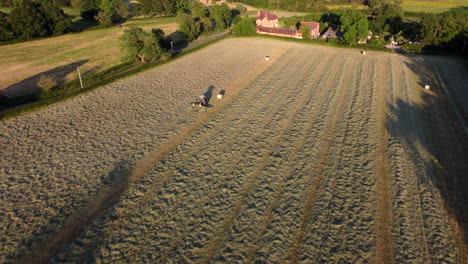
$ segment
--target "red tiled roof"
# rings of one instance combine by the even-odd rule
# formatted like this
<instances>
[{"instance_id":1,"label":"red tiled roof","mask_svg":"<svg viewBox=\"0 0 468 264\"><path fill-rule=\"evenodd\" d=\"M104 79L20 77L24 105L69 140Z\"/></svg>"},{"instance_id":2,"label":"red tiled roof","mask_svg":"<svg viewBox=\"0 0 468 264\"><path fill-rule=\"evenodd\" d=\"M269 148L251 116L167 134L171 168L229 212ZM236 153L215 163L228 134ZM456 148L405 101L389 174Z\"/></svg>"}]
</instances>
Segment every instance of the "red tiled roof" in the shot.
<instances>
[{"instance_id":1,"label":"red tiled roof","mask_svg":"<svg viewBox=\"0 0 468 264\"><path fill-rule=\"evenodd\" d=\"M294 35L296 34L296 30L292 29L283 28L267 27L257 26L257 29L262 32L272 33L281 34L290 35Z\"/></svg>"},{"instance_id":2,"label":"red tiled roof","mask_svg":"<svg viewBox=\"0 0 468 264\"><path fill-rule=\"evenodd\" d=\"M258 19L262 20L265 16L269 21L278 19L277 15L275 14L270 13L268 12L258 11L258 15L257 19Z\"/></svg>"},{"instance_id":3,"label":"red tiled roof","mask_svg":"<svg viewBox=\"0 0 468 264\"><path fill-rule=\"evenodd\" d=\"M308 25L311 31L315 30L319 31L320 25L318 22L310 22L302 21L300 22L301 26L303 24Z\"/></svg>"}]
</instances>

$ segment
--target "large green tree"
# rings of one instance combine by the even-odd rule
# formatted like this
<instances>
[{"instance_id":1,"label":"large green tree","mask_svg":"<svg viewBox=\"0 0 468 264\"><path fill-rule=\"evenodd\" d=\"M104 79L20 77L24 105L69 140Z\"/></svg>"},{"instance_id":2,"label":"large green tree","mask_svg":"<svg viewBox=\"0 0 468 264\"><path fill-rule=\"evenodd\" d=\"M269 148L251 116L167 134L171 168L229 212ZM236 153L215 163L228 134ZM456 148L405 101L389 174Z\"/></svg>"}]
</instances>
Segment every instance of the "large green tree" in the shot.
<instances>
[{"instance_id":1,"label":"large green tree","mask_svg":"<svg viewBox=\"0 0 468 264\"><path fill-rule=\"evenodd\" d=\"M49 1L45 0L38 1L24 0L19 2L11 12L10 19L11 27L17 37L22 40L27 40L38 37L42 37L54 35L61 35L71 30L71 20L61 9Z\"/></svg>"},{"instance_id":2,"label":"large green tree","mask_svg":"<svg viewBox=\"0 0 468 264\"><path fill-rule=\"evenodd\" d=\"M210 7L210 17L215 21L215 25L216 29L221 30L222 30L226 29L229 25L231 17L231 12L227 4L223 3L220 5L214 5Z\"/></svg>"},{"instance_id":3,"label":"large green tree","mask_svg":"<svg viewBox=\"0 0 468 264\"><path fill-rule=\"evenodd\" d=\"M0 11L0 42L7 41L14 39L15 36L12 27L11 29L11 24L10 24L8 15L5 13Z\"/></svg>"},{"instance_id":4,"label":"large green tree","mask_svg":"<svg viewBox=\"0 0 468 264\"><path fill-rule=\"evenodd\" d=\"M398 16L402 16L403 14L403 10L401 6L402 2L402 0L369 0L368 5L372 11L373 15L382 15L391 17Z\"/></svg>"},{"instance_id":5,"label":"large green tree","mask_svg":"<svg viewBox=\"0 0 468 264\"><path fill-rule=\"evenodd\" d=\"M339 30L343 33L343 37L344 41L348 44L355 44L358 39L363 39L367 38L369 25L366 16L362 14L362 13L355 9L348 8L342 10L340 14L339 24Z\"/></svg>"},{"instance_id":6,"label":"large green tree","mask_svg":"<svg viewBox=\"0 0 468 264\"><path fill-rule=\"evenodd\" d=\"M163 53L163 51L159 44L159 39L160 35L158 31L156 31L153 33L149 33L140 28L131 28L124 31L122 38L122 49L124 53L123 57L125 61L135 61L139 62L143 64L151 60L158 59Z\"/></svg>"},{"instance_id":7,"label":"large green tree","mask_svg":"<svg viewBox=\"0 0 468 264\"><path fill-rule=\"evenodd\" d=\"M447 12L436 14L424 14L420 22L420 30L419 37L421 41L428 45L436 46L443 45L448 45L448 44L457 46L457 44L451 42L459 40L460 43L466 43L466 38L463 42L463 37L468 31L468 10L456 9Z\"/></svg>"},{"instance_id":8,"label":"large green tree","mask_svg":"<svg viewBox=\"0 0 468 264\"><path fill-rule=\"evenodd\" d=\"M182 4L178 1L170 0L139 0L139 1L143 14L147 15L154 14L161 14L165 16L169 16L174 15L177 13L177 8Z\"/></svg>"},{"instance_id":9,"label":"large green tree","mask_svg":"<svg viewBox=\"0 0 468 264\"><path fill-rule=\"evenodd\" d=\"M200 20L196 19L191 15L181 13L183 14L179 14L178 18L179 26L179 31L183 33L188 41L191 41L195 39L200 35L202 26Z\"/></svg>"},{"instance_id":10,"label":"large green tree","mask_svg":"<svg viewBox=\"0 0 468 264\"><path fill-rule=\"evenodd\" d=\"M252 19L248 17L244 17L237 23L233 26L232 33L238 35L254 35L256 34L256 30L255 23Z\"/></svg>"}]
</instances>

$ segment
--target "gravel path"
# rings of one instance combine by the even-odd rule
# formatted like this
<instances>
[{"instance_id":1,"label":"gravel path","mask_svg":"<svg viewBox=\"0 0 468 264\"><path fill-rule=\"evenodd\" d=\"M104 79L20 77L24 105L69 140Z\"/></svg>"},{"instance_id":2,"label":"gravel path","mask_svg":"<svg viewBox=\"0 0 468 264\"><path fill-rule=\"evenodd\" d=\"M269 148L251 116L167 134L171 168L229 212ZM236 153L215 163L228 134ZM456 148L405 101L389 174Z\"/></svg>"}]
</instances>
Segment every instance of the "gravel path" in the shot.
<instances>
[{"instance_id":1,"label":"gravel path","mask_svg":"<svg viewBox=\"0 0 468 264\"><path fill-rule=\"evenodd\" d=\"M412 66L412 59L401 56L370 52L364 57L358 51L249 38L226 40L158 68L117 82L80 97L38 112L0 123L0 142L4 155L0 169L0 222L3 262L14 261L28 254L28 250L53 237L68 218L97 199L117 179L121 169L137 164L172 143L173 149L167 157L156 163L148 173L131 184L114 205L104 211L53 258L52 262L78 263L89 262L112 263L286 263L359 263L378 262L416 263L433 262L458 263L465 257L457 231L460 227L444 206L447 197L436 178L442 175L434 168L433 137L428 134L427 114L432 112L423 104L443 105L438 101L423 101L429 94L418 85L425 69ZM196 95L206 92L213 85L215 93L226 88L226 100L212 99L213 108L205 112L190 110L189 103ZM457 151L458 171L468 171L467 165L461 162L465 151L457 148L457 140L445 142ZM194 129L183 138L180 133L188 128Z\"/></svg>"}]
</instances>

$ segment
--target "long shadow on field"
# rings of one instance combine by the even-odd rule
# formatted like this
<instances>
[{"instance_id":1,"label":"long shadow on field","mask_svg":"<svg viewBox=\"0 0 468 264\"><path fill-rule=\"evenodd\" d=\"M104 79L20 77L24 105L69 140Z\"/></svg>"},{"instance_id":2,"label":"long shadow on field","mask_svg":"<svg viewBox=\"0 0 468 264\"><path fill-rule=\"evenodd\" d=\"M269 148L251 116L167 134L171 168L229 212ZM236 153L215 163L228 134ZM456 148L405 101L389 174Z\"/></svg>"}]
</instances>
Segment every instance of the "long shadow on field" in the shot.
<instances>
[{"instance_id":1,"label":"long shadow on field","mask_svg":"<svg viewBox=\"0 0 468 264\"><path fill-rule=\"evenodd\" d=\"M36 93L41 91L37 84L41 75L53 77L56 80L57 84L63 84L65 81L65 76L72 72L77 71L77 67L79 67L87 63L89 60L81 60L70 64L57 67L44 72L39 73L35 75L21 81L15 84L11 85L0 91L1 92L0 96L2 95L10 98L15 97L22 95Z\"/></svg>"},{"instance_id":2,"label":"long shadow on field","mask_svg":"<svg viewBox=\"0 0 468 264\"><path fill-rule=\"evenodd\" d=\"M91 197L84 208L78 209L76 213L61 221L55 220L55 233L39 233L32 241L29 245L38 245L29 251L18 255L21 260L16 263L49 263L52 257L56 256L61 251L70 251L77 250L69 243L79 237L82 232L89 225L101 214L117 202L122 194L128 187L131 183L130 179L132 172L128 161L122 161L114 167L114 169L102 178L103 189L97 197ZM88 244L78 246L79 250L79 256L91 256L96 245L100 243L104 237L103 233L99 231L90 238L91 242ZM62 259L58 256L59 262L63 261L74 262L74 261L66 257ZM87 262L80 259L75 262L77 263ZM43 228L47 230L54 230L51 228ZM61 227L57 228L57 221Z\"/></svg>"},{"instance_id":3,"label":"long shadow on field","mask_svg":"<svg viewBox=\"0 0 468 264\"><path fill-rule=\"evenodd\" d=\"M396 100L396 105L389 104L388 109L395 119L387 121L387 128L391 136L399 139L407 146L418 170L426 170L428 173L420 173L419 183L430 181L439 191L444 200L447 213L458 222L463 240L466 246L468 238L468 137L458 119L445 94L432 57L404 55L409 59L405 66L418 76L420 80L420 87L409 87L409 89L421 89L423 102L417 104L400 99ZM429 154L427 159L419 159L421 147ZM448 89L452 89L446 80L442 79ZM423 89L426 84L430 85L430 90ZM465 75L465 79L460 81L467 84L468 80ZM415 127L421 123L424 127ZM422 175L429 175L428 178Z\"/></svg>"}]
</instances>

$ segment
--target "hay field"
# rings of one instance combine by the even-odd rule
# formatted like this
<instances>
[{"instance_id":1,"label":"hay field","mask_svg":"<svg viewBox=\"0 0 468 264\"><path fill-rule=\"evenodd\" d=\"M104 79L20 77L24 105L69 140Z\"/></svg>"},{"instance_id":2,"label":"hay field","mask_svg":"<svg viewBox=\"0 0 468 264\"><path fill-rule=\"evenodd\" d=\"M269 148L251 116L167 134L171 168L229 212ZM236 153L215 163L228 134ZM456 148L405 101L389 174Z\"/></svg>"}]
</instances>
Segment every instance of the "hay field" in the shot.
<instances>
[{"instance_id":1,"label":"hay field","mask_svg":"<svg viewBox=\"0 0 468 264\"><path fill-rule=\"evenodd\" d=\"M463 222L451 213L447 195L463 199L456 190L439 187L443 178L467 174L466 135L461 135L435 85L431 91L422 90L420 83L430 82L430 65L458 62L440 60L416 61L417 57L369 52L364 57L357 50L333 48L262 39L249 38L225 40L188 56L49 108L0 123L0 144L2 148L0 194L1 263L52 258L52 263L316 263L459 263L467 257L462 236ZM436 124L444 129L443 148L450 151L451 168L433 149L440 138L430 133ZM212 108L206 111L193 111L188 105L195 95L212 92ZM214 98L221 89L227 90L223 101Z\"/></svg>"}]
</instances>

